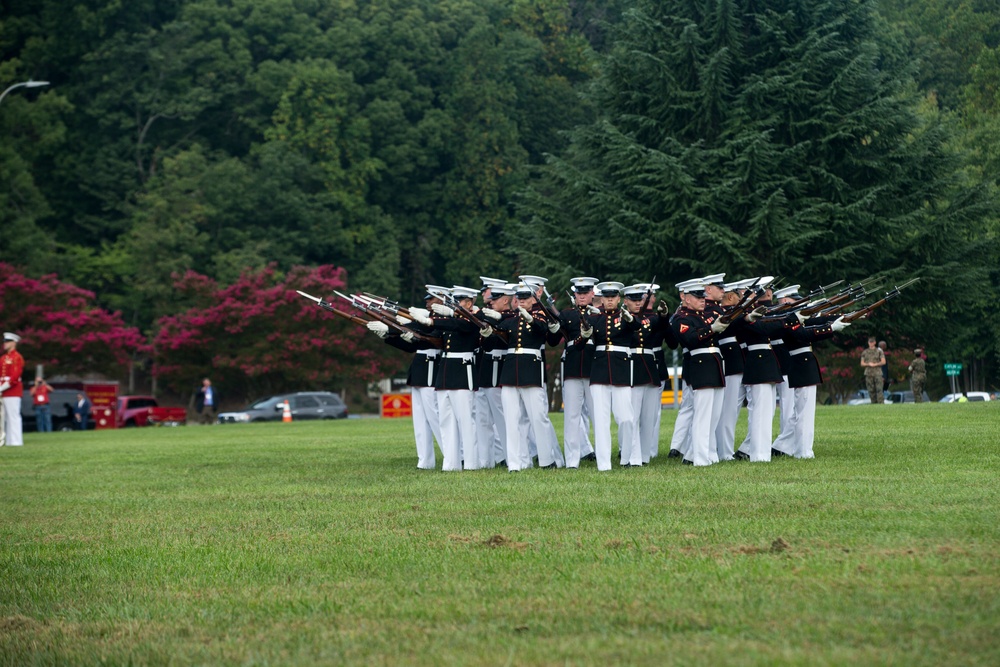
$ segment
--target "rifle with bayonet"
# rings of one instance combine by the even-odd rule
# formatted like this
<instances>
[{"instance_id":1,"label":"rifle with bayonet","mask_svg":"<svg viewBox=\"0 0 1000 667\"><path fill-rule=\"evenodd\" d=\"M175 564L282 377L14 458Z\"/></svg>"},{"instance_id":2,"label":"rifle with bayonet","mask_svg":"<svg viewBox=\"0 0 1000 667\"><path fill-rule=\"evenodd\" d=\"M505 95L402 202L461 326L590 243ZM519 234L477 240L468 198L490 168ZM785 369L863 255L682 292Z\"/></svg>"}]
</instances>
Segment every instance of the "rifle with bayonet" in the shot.
<instances>
[{"instance_id":1,"label":"rifle with bayonet","mask_svg":"<svg viewBox=\"0 0 1000 667\"><path fill-rule=\"evenodd\" d=\"M367 302L374 307L390 312L395 315L401 315L405 317L410 317L408 309L401 306L398 302L392 301L387 298L365 292L360 295L353 295Z\"/></svg>"},{"instance_id":2,"label":"rifle with bayonet","mask_svg":"<svg viewBox=\"0 0 1000 667\"><path fill-rule=\"evenodd\" d=\"M299 290L296 290L300 295L316 302L318 306L324 309L348 320L355 324L362 326L367 326L369 320L347 313L338 309L328 302L324 300Z\"/></svg>"},{"instance_id":3,"label":"rifle with bayonet","mask_svg":"<svg viewBox=\"0 0 1000 667\"><path fill-rule=\"evenodd\" d=\"M333 291L336 295L350 302L353 306L372 318L374 320L381 322L397 335L408 334L412 334L413 338L418 341L427 345L437 347L441 347L441 339L428 336L421 334L398 323L394 316L389 315L384 311L371 305L356 295L348 296L338 291Z\"/></svg>"},{"instance_id":4,"label":"rifle with bayonet","mask_svg":"<svg viewBox=\"0 0 1000 667\"><path fill-rule=\"evenodd\" d=\"M488 326L493 326L489 323L485 322L474 313L460 305L460 303L449 294L442 292L440 293L432 292L433 295L440 299L445 306L452 309L456 315L463 318L482 329Z\"/></svg>"},{"instance_id":5,"label":"rifle with bayonet","mask_svg":"<svg viewBox=\"0 0 1000 667\"><path fill-rule=\"evenodd\" d=\"M841 310L866 297L879 287L870 288L860 284L857 286L851 286L830 299L822 300L798 311L805 317L811 317L830 310L834 307L840 307Z\"/></svg>"},{"instance_id":6,"label":"rifle with bayonet","mask_svg":"<svg viewBox=\"0 0 1000 667\"><path fill-rule=\"evenodd\" d=\"M843 321L849 323L866 318L875 310L881 307L889 300L898 296L902 290L919 281L919 278L914 278L888 292L883 298L859 310L843 316Z\"/></svg>"},{"instance_id":7,"label":"rifle with bayonet","mask_svg":"<svg viewBox=\"0 0 1000 667\"><path fill-rule=\"evenodd\" d=\"M755 303L765 292L764 288L756 288L761 279L759 276L745 291L740 301L735 305L733 309L719 318L722 323L730 323L743 316L750 311Z\"/></svg>"},{"instance_id":8,"label":"rifle with bayonet","mask_svg":"<svg viewBox=\"0 0 1000 667\"><path fill-rule=\"evenodd\" d=\"M768 314L775 314L795 310L809 303L818 297L826 294L829 290L842 284L845 280L840 280L825 286L821 286L815 289L807 295L796 300L785 304L779 304L772 309Z\"/></svg>"},{"instance_id":9,"label":"rifle with bayonet","mask_svg":"<svg viewBox=\"0 0 1000 667\"><path fill-rule=\"evenodd\" d=\"M649 283L649 287L647 290L645 298L639 310L640 315L648 309L650 301L654 293L653 288L653 284L654 286L656 278L655 274L653 280Z\"/></svg>"}]
</instances>

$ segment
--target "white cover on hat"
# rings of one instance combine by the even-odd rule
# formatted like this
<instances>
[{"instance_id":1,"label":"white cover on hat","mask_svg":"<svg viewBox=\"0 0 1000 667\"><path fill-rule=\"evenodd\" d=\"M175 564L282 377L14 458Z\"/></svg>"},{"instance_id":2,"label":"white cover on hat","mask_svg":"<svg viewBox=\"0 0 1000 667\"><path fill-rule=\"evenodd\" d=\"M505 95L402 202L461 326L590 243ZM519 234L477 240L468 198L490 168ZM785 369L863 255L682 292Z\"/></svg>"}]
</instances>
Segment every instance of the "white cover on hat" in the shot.
<instances>
[{"instance_id":1,"label":"white cover on hat","mask_svg":"<svg viewBox=\"0 0 1000 667\"><path fill-rule=\"evenodd\" d=\"M598 278L590 277L577 277L569 279L573 288L582 287L586 287L593 288L596 284L600 282Z\"/></svg>"},{"instance_id":2,"label":"white cover on hat","mask_svg":"<svg viewBox=\"0 0 1000 667\"><path fill-rule=\"evenodd\" d=\"M700 279L705 285L723 284L726 273L719 273L706 276Z\"/></svg>"},{"instance_id":3,"label":"white cover on hat","mask_svg":"<svg viewBox=\"0 0 1000 667\"><path fill-rule=\"evenodd\" d=\"M518 282L514 287L514 294L529 294L532 296L534 296L537 289L537 285L533 285L523 282Z\"/></svg>"},{"instance_id":4,"label":"white cover on hat","mask_svg":"<svg viewBox=\"0 0 1000 667\"><path fill-rule=\"evenodd\" d=\"M773 298L776 299L787 297L798 292L800 285L796 284L779 289L773 292Z\"/></svg>"},{"instance_id":5,"label":"white cover on hat","mask_svg":"<svg viewBox=\"0 0 1000 667\"><path fill-rule=\"evenodd\" d=\"M520 281L528 285L532 285L536 287L545 285L548 279L544 277L531 275L522 275L518 277Z\"/></svg>"},{"instance_id":6,"label":"white cover on hat","mask_svg":"<svg viewBox=\"0 0 1000 667\"><path fill-rule=\"evenodd\" d=\"M655 293L659 288L660 286L656 284L644 283L639 283L623 288L624 295L627 296L639 294L644 295L651 291Z\"/></svg>"},{"instance_id":7,"label":"white cover on hat","mask_svg":"<svg viewBox=\"0 0 1000 667\"><path fill-rule=\"evenodd\" d=\"M456 286L451 289L452 298L459 299L467 298L474 299L479 295L479 290L461 286Z\"/></svg>"},{"instance_id":8,"label":"white cover on hat","mask_svg":"<svg viewBox=\"0 0 1000 667\"><path fill-rule=\"evenodd\" d=\"M16 334L12 332L4 332L3 337L3 341L10 341L15 343L19 343L21 341L21 337Z\"/></svg>"},{"instance_id":9,"label":"white cover on hat","mask_svg":"<svg viewBox=\"0 0 1000 667\"><path fill-rule=\"evenodd\" d=\"M703 279L698 278L680 282L675 285L679 292L684 293L688 293L696 291L703 291L705 286Z\"/></svg>"},{"instance_id":10,"label":"white cover on hat","mask_svg":"<svg viewBox=\"0 0 1000 667\"><path fill-rule=\"evenodd\" d=\"M618 293L620 293L624 287L623 283L615 281L605 281L596 285L595 289L600 292L612 291Z\"/></svg>"},{"instance_id":11,"label":"white cover on hat","mask_svg":"<svg viewBox=\"0 0 1000 667\"><path fill-rule=\"evenodd\" d=\"M485 287L493 288L498 286L502 286L506 284L506 281L504 280L497 279L484 276L480 276L480 279Z\"/></svg>"},{"instance_id":12,"label":"white cover on hat","mask_svg":"<svg viewBox=\"0 0 1000 667\"><path fill-rule=\"evenodd\" d=\"M514 294L516 285L501 283L503 284L495 285L490 287L492 297L506 296L510 296Z\"/></svg>"}]
</instances>

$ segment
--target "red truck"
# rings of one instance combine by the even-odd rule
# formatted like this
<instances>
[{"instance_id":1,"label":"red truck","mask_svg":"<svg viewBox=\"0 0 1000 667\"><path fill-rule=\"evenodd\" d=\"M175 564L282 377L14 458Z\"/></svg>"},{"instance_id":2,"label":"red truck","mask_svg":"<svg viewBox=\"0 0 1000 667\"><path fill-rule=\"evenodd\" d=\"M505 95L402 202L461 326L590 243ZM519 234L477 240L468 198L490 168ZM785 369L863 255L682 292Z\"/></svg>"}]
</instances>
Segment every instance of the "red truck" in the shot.
<instances>
[{"instance_id":1,"label":"red truck","mask_svg":"<svg viewBox=\"0 0 1000 667\"><path fill-rule=\"evenodd\" d=\"M160 407L156 399L151 396L122 396L118 398L117 411L117 424L119 428L157 425L174 426L186 424L187 414L186 408L180 407Z\"/></svg>"}]
</instances>

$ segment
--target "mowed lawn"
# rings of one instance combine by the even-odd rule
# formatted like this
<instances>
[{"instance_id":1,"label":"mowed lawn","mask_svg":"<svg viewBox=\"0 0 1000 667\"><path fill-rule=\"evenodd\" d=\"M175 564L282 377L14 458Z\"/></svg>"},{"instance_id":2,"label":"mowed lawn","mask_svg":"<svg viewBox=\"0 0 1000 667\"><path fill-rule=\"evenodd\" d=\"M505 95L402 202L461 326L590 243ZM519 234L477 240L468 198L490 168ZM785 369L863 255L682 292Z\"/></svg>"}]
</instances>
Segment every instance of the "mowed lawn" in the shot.
<instances>
[{"instance_id":1,"label":"mowed lawn","mask_svg":"<svg viewBox=\"0 0 1000 667\"><path fill-rule=\"evenodd\" d=\"M649 467L598 473L592 462L580 470L418 472L409 421L363 419L336 422L168 428L28 436L25 448L0 448L0 665L663 665L667 664L1000 665L1000 404L822 407L817 412L816 460L777 460L769 464L727 463L699 470L661 457ZM663 455L672 430L673 412L663 413Z\"/></svg>"}]
</instances>

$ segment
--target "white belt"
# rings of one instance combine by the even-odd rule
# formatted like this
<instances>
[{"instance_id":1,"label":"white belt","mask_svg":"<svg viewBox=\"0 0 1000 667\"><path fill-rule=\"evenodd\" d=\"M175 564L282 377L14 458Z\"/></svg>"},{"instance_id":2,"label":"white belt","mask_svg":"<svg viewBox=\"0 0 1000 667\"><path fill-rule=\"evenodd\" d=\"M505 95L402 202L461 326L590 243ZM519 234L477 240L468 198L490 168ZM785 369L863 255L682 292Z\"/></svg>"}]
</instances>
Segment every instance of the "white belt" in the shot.
<instances>
[{"instance_id":1,"label":"white belt","mask_svg":"<svg viewBox=\"0 0 1000 667\"><path fill-rule=\"evenodd\" d=\"M504 350L494 350L487 353L494 360L499 360L503 358L507 354L507 350L503 349Z\"/></svg>"},{"instance_id":2,"label":"white belt","mask_svg":"<svg viewBox=\"0 0 1000 667\"><path fill-rule=\"evenodd\" d=\"M744 350L748 349L747 348L747 344L745 343L740 343L740 347Z\"/></svg>"},{"instance_id":3,"label":"white belt","mask_svg":"<svg viewBox=\"0 0 1000 667\"><path fill-rule=\"evenodd\" d=\"M706 354L721 354L720 348L716 347L710 347L706 348L702 348L689 350L691 355Z\"/></svg>"},{"instance_id":4,"label":"white belt","mask_svg":"<svg viewBox=\"0 0 1000 667\"><path fill-rule=\"evenodd\" d=\"M631 352L631 348L626 347L622 346L608 345L597 345L594 351L622 352L628 354Z\"/></svg>"},{"instance_id":5,"label":"white belt","mask_svg":"<svg viewBox=\"0 0 1000 667\"><path fill-rule=\"evenodd\" d=\"M566 343L565 348L569 348L579 343L575 340L571 340ZM587 345L592 345L594 344L592 339L588 338L583 342L578 344Z\"/></svg>"},{"instance_id":6,"label":"white belt","mask_svg":"<svg viewBox=\"0 0 1000 667\"><path fill-rule=\"evenodd\" d=\"M689 354L689 352L688 348L684 347L682 347L682 353L685 354Z\"/></svg>"},{"instance_id":7,"label":"white belt","mask_svg":"<svg viewBox=\"0 0 1000 667\"><path fill-rule=\"evenodd\" d=\"M429 359L436 358L439 354L441 350L435 349L430 349L426 350L418 350L415 354L421 354L425 355Z\"/></svg>"},{"instance_id":8,"label":"white belt","mask_svg":"<svg viewBox=\"0 0 1000 667\"><path fill-rule=\"evenodd\" d=\"M442 354L442 358L451 359L461 359L466 361L470 361L474 360L475 356L475 352L446 352Z\"/></svg>"},{"instance_id":9,"label":"white belt","mask_svg":"<svg viewBox=\"0 0 1000 667\"><path fill-rule=\"evenodd\" d=\"M542 355L541 350L537 349L525 348L518 348L513 350L509 349L507 351L508 354L527 354L532 355L541 360Z\"/></svg>"},{"instance_id":10,"label":"white belt","mask_svg":"<svg viewBox=\"0 0 1000 667\"><path fill-rule=\"evenodd\" d=\"M812 351L811 345L791 350L790 349L789 354L792 355L803 354Z\"/></svg>"},{"instance_id":11,"label":"white belt","mask_svg":"<svg viewBox=\"0 0 1000 667\"><path fill-rule=\"evenodd\" d=\"M781 339L775 339L771 341L771 345L777 345L784 344L784 341Z\"/></svg>"},{"instance_id":12,"label":"white belt","mask_svg":"<svg viewBox=\"0 0 1000 667\"><path fill-rule=\"evenodd\" d=\"M748 351L755 350L768 350L772 349L770 344L754 344L746 346Z\"/></svg>"},{"instance_id":13,"label":"white belt","mask_svg":"<svg viewBox=\"0 0 1000 667\"><path fill-rule=\"evenodd\" d=\"M719 345L724 345L733 344L737 343L737 338L734 336L719 340Z\"/></svg>"},{"instance_id":14,"label":"white belt","mask_svg":"<svg viewBox=\"0 0 1000 667\"><path fill-rule=\"evenodd\" d=\"M630 348L632 354L647 354L652 355L654 354L654 350L650 348L644 348L640 347L638 348Z\"/></svg>"}]
</instances>

